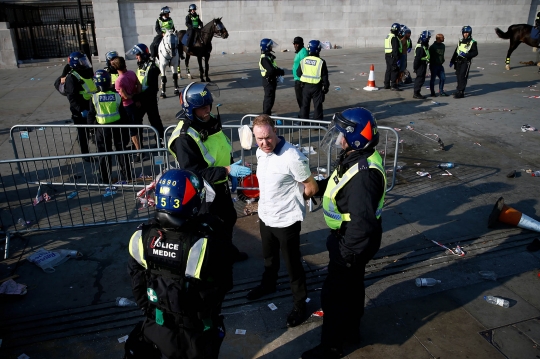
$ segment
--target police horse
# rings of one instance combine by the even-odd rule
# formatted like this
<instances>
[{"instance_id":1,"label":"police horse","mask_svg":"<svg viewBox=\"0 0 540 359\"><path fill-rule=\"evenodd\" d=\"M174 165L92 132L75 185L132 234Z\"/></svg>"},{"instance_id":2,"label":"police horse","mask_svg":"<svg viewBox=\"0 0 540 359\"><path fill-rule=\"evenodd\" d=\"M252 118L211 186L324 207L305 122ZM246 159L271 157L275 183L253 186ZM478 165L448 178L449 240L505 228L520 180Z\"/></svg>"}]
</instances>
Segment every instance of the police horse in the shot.
<instances>
[{"instance_id":1,"label":"police horse","mask_svg":"<svg viewBox=\"0 0 540 359\"><path fill-rule=\"evenodd\" d=\"M522 43L524 43L534 48L538 48L540 44L540 31L531 25L525 24L518 24L509 26L508 31L504 32L498 28L494 29L499 38L504 39L510 39L510 44L505 62L506 64L506 70L510 70L510 57L513 51Z\"/></svg>"},{"instance_id":2,"label":"police horse","mask_svg":"<svg viewBox=\"0 0 540 359\"><path fill-rule=\"evenodd\" d=\"M167 30L158 48L158 61L161 74L161 98L166 98L166 85L167 81L166 74L166 67L169 66L171 70L174 84L174 95L179 95L178 82L179 55L178 50L178 38L174 31L175 30Z\"/></svg>"},{"instance_id":3,"label":"police horse","mask_svg":"<svg viewBox=\"0 0 540 359\"><path fill-rule=\"evenodd\" d=\"M212 82L208 76L210 54L212 50L212 44L211 44L213 37L217 37L227 39L229 35L225 27L221 21L222 18L215 18L210 22L209 22L199 31L193 30L192 36L196 36L193 42L193 46L190 48L190 52L186 54L185 64L186 68L187 77L192 78L189 68L189 64L190 56L196 56L199 65L200 79L201 81ZM182 41L181 51L186 52L187 37L186 30L183 30L178 32L179 37ZM205 68L203 73L202 59L205 58Z\"/></svg>"}]
</instances>

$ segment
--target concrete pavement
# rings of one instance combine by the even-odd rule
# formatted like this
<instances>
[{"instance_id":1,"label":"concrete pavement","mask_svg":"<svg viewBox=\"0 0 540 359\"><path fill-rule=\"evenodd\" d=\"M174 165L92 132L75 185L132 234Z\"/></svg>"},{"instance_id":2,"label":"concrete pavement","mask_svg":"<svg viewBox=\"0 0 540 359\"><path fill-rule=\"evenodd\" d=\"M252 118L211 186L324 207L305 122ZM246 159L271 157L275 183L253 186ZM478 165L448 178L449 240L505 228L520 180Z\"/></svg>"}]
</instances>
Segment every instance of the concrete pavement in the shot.
<instances>
[{"instance_id":1,"label":"concrete pavement","mask_svg":"<svg viewBox=\"0 0 540 359\"><path fill-rule=\"evenodd\" d=\"M540 354L540 302L539 253L527 252L525 248L538 234L502 225L495 229L487 229L487 218L498 196L504 196L507 204L537 219L540 208L537 197L540 180L525 173L526 169L540 170L540 132L520 132L524 123L540 129L540 122L535 115L536 98L527 98L540 90L538 68L519 65L510 71L503 70L507 42L496 45L479 45L480 55L474 60L465 99L439 98L422 101L412 99L412 88L399 93L385 91L363 92L371 62L375 64L376 84L382 86L384 71L381 49L333 50L321 54L329 64L331 88L325 103L325 118L329 120L334 112L359 104L375 112L380 125L402 128L399 164L404 166L395 189L388 194L383 217L383 246L368 268L362 345L347 348L348 358L402 357L407 358L534 358ZM116 296L132 297L126 269L127 243L134 224L35 233L13 241L11 259L0 262L0 279L17 272L19 282L30 285L25 298L2 299L0 331L2 357L15 358L24 353L33 358L120 358L124 346L117 341L141 318L137 309L114 307ZM221 350L221 358L296 358L319 341L321 319L313 317L297 328L286 328L285 319L292 305L286 272L282 273L277 294L248 303L243 296L259 282L263 267L257 216L244 216L238 220L234 242L251 257L235 266L235 286L223 303L228 333ZM8 135L12 125L58 123L69 119L67 102L52 86L62 67L49 66L0 71L0 158L12 158ZM244 114L262 111L262 92L256 54L214 55L209 76L221 87L220 110L225 123L237 123ZM327 232L320 209L316 208L303 223L302 248L308 279L311 312L320 309L319 291L326 272L327 255L325 241ZM62 264L54 274L46 274L24 259L28 253L40 247L78 249L85 257ZM296 116L296 104L290 71L284 84L279 87L274 111L276 115ZM176 97L159 101L163 122L171 126L179 106ZM429 240L435 240L453 247L458 243L468 254L463 258L450 255ZM493 307L482 299L487 293L510 299L510 308ZM536 58L529 47L522 46L512 56L513 65ZM416 288L415 277L432 277L442 281L432 288ZM290 68L294 53L277 53L278 65ZM443 176L436 163L456 162L451 176ZM478 275L479 270L495 270L498 281L485 281ZM438 146L425 134L437 134L445 143L446 151L438 151ZM446 66L448 93L455 87L455 77ZM416 171L430 171L432 178L416 176ZM518 176L509 180L505 175L511 170L518 170ZM246 329L246 335L234 335L235 329ZM271 312L268 304L273 302L279 309ZM244 203L236 202L240 214Z\"/></svg>"}]
</instances>

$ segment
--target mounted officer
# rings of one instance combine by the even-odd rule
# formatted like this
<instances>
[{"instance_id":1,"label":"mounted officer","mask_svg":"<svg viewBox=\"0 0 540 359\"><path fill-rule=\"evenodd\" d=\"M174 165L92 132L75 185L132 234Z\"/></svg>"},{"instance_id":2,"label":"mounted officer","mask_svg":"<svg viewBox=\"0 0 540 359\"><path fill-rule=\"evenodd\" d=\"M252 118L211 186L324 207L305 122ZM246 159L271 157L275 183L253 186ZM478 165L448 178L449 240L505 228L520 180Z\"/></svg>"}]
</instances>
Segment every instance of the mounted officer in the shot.
<instances>
[{"instance_id":1,"label":"mounted officer","mask_svg":"<svg viewBox=\"0 0 540 359\"><path fill-rule=\"evenodd\" d=\"M196 11L198 7L194 4L190 4L188 11L188 15L186 17L185 22L187 29L187 37L188 35L187 44L187 48L186 53L189 53L190 49L193 45L194 40L195 36L195 31L203 28L203 23Z\"/></svg>"},{"instance_id":2,"label":"mounted officer","mask_svg":"<svg viewBox=\"0 0 540 359\"><path fill-rule=\"evenodd\" d=\"M170 9L167 5L161 9L160 15L156 21L155 30L157 34L152 42L151 47L152 57L156 58L158 51L158 47L161 42L162 38L167 31L167 30L171 30L175 31L175 29L173 21L170 17Z\"/></svg>"}]
</instances>

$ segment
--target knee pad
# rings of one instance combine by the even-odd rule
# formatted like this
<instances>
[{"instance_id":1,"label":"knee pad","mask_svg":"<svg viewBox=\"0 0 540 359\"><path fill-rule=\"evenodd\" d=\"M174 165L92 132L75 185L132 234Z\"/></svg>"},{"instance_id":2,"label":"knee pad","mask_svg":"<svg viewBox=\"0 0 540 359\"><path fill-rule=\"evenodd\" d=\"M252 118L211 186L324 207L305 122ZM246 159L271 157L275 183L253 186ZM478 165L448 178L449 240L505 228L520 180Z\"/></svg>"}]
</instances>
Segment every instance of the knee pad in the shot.
<instances>
[{"instance_id":1,"label":"knee pad","mask_svg":"<svg viewBox=\"0 0 540 359\"><path fill-rule=\"evenodd\" d=\"M163 84L167 83L167 79L166 76L161 76L161 81Z\"/></svg>"},{"instance_id":2,"label":"knee pad","mask_svg":"<svg viewBox=\"0 0 540 359\"><path fill-rule=\"evenodd\" d=\"M178 78L178 74L176 73L174 73L172 74L173 80L177 80Z\"/></svg>"}]
</instances>

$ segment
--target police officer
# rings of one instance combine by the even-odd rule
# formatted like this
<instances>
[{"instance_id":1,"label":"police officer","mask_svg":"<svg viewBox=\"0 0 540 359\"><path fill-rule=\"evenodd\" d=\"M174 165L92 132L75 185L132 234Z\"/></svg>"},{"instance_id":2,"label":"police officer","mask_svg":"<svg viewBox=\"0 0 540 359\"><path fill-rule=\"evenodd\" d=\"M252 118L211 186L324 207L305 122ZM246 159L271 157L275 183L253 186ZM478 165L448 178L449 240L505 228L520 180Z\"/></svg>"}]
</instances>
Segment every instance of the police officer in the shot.
<instances>
[{"instance_id":1,"label":"police officer","mask_svg":"<svg viewBox=\"0 0 540 359\"><path fill-rule=\"evenodd\" d=\"M241 161L232 164L230 139L223 132L219 114L215 117L211 112L213 101L213 96L219 96L219 88L213 83L191 83L181 92L180 101L182 110L177 114L177 118L182 117L167 143L169 151L176 159L180 167L200 174L213 188L215 192L215 197L212 203L202 209L203 214L208 212L220 218L223 223L224 228L222 232L225 239L232 243L233 229L237 216L231 197L231 193L228 183L228 176L232 176L233 192L236 188L237 178L250 174L251 170L247 167L240 165ZM247 254L234 247L236 251L233 260L238 261L247 259Z\"/></svg>"},{"instance_id":2,"label":"police officer","mask_svg":"<svg viewBox=\"0 0 540 359\"><path fill-rule=\"evenodd\" d=\"M319 193L324 192L323 201L323 210L324 218L331 231L327 239L327 246L329 254L328 274L323 284L321 295L322 309L324 313L322 329L321 344L303 353L302 359L326 359L341 358L343 354L342 349L344 341L358 343L360 339L359 327L364 308L365 289L364 284L365 266L374 256L380 247L382 235L381 214L383 207L386 185L385 172L381 156L374 148L379 140L376 120L371 112L364 108L359 107L348 109L335 115L329 131L323 140L325 149L338 142L342 147L337 168L328 179L318 181Z\"/></svg>"},{"instance_id":3,"label":"police officer","mask_svg":"<svg viewBox=\"0 0 540 359\"><path fill-rule=\"evenodd\" d=\"M147 114L150 125L158 131L159 138L163 140L164 131L164 127L159 113L157 95L159 90L158 79L160 75L160 71L151 57L148 47L141 43L134 46L127 54L136 56L138 68L136 74L142 86L142 92L134 95L133 100L141 104L136 110L137 123L142 124L144 115Z\"/></svg>"},{"instance_id":4,"label":"police officer","mask_svg":"<svg viewBox=\"0 0 540 359\"><path fill-rule=\"evenodd\" d=\"M391 27L390 32L385 39L385 51L386 69L384 83L384 89L391 89L394 91L401 91L398 86L396 82L399 72L400 58L402 51L402 46L401 42L397 36L401 25L398 23L394 23Z\"/></svg>"},{"instance_id":5,"label":"police officer","mask_svg":"<svg viewBox=\"0 0 540 359\"><path fill-rule=\"evenodd\" d=\"M477 42L472 37L472 26L467 25L462 28L462 34L463 38L459 40L456 50L451 58L449 66L451 67L455 66L457 81L457 91L455 92L453 97L457 99L464 98L465 94L464 93L466 86L472 59L478 55Z\"/></svg>"},{"instance_id":6,"label":"police officer","mask_svg":"<svg viewBox=\"0 0 540 359\"><path fill-rule=\"evenodd\" d=\"M78 52L72 52L68 58L68 63L71 69L65 79L65 90L70 106L70 110L72 114L71 118L76 125L83 125L87 124L87 119L89 107L89 101L97 90L93 80L93 73L92 66L85 54ZM87 130L84 128L77 128L81 154L89 154ZM93 159L90 157L84 157L84 160L88 162Z\"/></svg>"},{"instance_id":7,"label":"police officer","mask_svg":"<svg viewBox=\"0 0 540 359\"><path fill-rule=\"evenodd\" d=\"M98 92L92 95L88 117L88 122L92 124L109 125L109 124L120 125L125 125L130 123L123 108L121 98L111 85L111 75L105 70L97 70L93 79ZM96 128L96 141L98 152L112 152L112 145L113 143L116 151L123 151L130 138L128 128ZM116 182L112 177L112 156L99 156L99 165L102 183L112 183ZM117 159L123 179L129 182L132 178L127 155L118 155Z\"/></svg>"},{"instance_id":8,"label":"police officer","mask_svg":"<svg viewBox=\"0 0 540 359\"><path fill-rule=\"evenodd\" d=\"M319 40L311 40L308 45L308 49L309 55L301 61L299 66L296 71L297 76L299 76L303 86L303 92L302 105L299 118L308 119L309 115L311 101L313 98L314 110L314 114L313 119L318 120L323 120L323 105L325 94L328 93L330 84L328 78L328 71L325 60L321 59L319 55L322 48L321 44Z\"/></svg>"},{"instance_id":9,"label":"police officer","mask_svg":"<svg viewBox=\"0 0 540 359\"><path fill-rule=\"evenodd\" d=\"M130 239L128 269L131 278L134 297L147 318L143 327L144 336L158 347L165 359L218 358L219 350L225 334L223 319L220 315L221 305L225 295L232 287L232 262L230 258L230 244L220 238L219 234L205 218L197 215L201 205L205 200L205 190L202 178L192 172L185 170L171 169L162 176L156 185L156 213L154 219L139 227Z\"/></svg>"},{"instance_id":10,"label":"police officer","mask_svg":"<svg viewBox=\"0 0 540 359\"><path fill-rule=\"evenodd\" d=\"M407 55L412 49L412 42L410 39L411 31L406 25L402 24L399 32L398 36L401 42L401 48L402 50L399 61L400 61L398 78L396 82L398 86L402 82L404 82L403 78L405 75L405 71L407 67Z\"/></svg>"},{"instance_id":11,"label":"police officer","mask_svg":"<svg viewBox=\"0 0 540 359\"><path fill-rule=\"evenodd\" d=\"M118 51L110 51L105 54L106 62L106 66L103 68L110 74L111 82L111 87L114 91L115 88L114 85L116 80L119 76L118 71L111 65L111 61L119 56L117 52Z\"/></svg>"},{"instance_id":12,"label":"police officer","mask_svg":"<svg viewBox=\"0 0 540 359\"><path fill-rule=\"evenodd\" d=\"M151 51L152 57L156 58L158 53L158 47L162 39L164 34L169 30L175 30L174 23L170 15L170 8L167 6L161 8L160 15L156 21L155 28L156 35L151 45Z\"/></svg>"},{"instance_id":13,"label":"police officer","mask_svg":"<svg viewBox=\"0 0 540 359\"><path fill-rule=\"evenodd\" d=\"M427 69L429 65L430 59L429 46L429 42L431 35L430 31L424 30L420 35L415 48L415 56L413 64L413 69L416 74L414 89L413 98L418 99L426 99L420 92L425 81Z\"/></svg>"},{"instance_id":14,"label":"police officer","mask_svg":"<svg viewBox=\"0 0 540 359\"><path fill-rule=\"evenodd\" d=\"M193 45L194 38L195 38L193 29L197 30L203 28L203 23L199 16L196 12L197 8L195 4L191 4L188 10L188 14L185 20L185 24L187 28L187 34L188 36L186 53L189 53L190 49Z\"/></svg>"},{"instance_id":15,"label":"police officer","mask_svg":"<svg viewBox=\"0 0 540 359\"><path fill-rule=\"evenodd\" d=\"M284 70L278 67L275 59L277 58L272 53L273 46L278 44L267 38L263 38L260 43L261 56L260 57L259 66L262 77L262 83L264 90L263 110L263 114L271 115L272 108L275 102L275 93L276 93L278 77L284 75Z\"/></svg>"}]
</instances>

